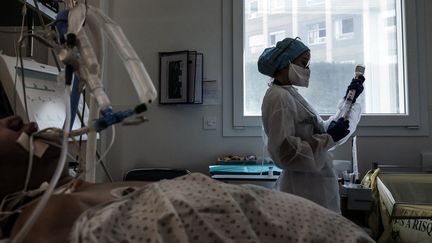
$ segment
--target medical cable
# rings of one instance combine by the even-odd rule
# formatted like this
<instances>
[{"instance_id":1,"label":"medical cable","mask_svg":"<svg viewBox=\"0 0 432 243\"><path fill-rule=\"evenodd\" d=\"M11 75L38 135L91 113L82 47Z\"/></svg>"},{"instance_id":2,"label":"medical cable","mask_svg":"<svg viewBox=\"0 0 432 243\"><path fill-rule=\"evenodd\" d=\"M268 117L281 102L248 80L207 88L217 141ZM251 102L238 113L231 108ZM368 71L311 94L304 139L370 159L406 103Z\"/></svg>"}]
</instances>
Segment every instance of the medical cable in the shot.
<instances>
[{"instance_id":1,"label":"medical cable","mask_svg":"<svg viewBox=\"0 0 432 243\"><path fill-rule=\"evenodd\" d=\"M111 140L109 146L107 148L97 161L96 164L96 165L100 163L102 164L105 171L105 172L109 178L112 183L113 180L111 176L106 169L105 166L102 161L111 149L114 143L116 135L115 131L115 126L113 125L111 126L112 130Z\"/></svg>"},{"instance_id":2,"label":"medical cable","mask_svg":"<svg viewBox=\"0 0 432 243\"><path fill-rule=\"evenodd\" d=\"M24 27L25 19L27 12L27 8L26 4L24 4L22 9L22 13L23 17L22 16L20 35L18 41L22 40L23 38ZM15 46L14 50L15 48L16 62L15 67L18 67L19 58L18 54L20 54L21 45L19 44L18 43L18 47L14 44ZM13 103L14 108L14 112L17 112L17 101L16 97L18 92L14 92ZM18 72L15 71L14 84L14 90L16 91L16 86L17 82ZM26 99L25 95L23 98ZM28 118L28 113L27 115L27 120ZM26 101L25 99L25 103L26 105Z\"/></svg>"},{"instance_id":3,"label":"medical cable","mask_svg":"<svg viewBox=\"0 0 432 243\"><path fill-rule=\"evenodd\" d=\"M110 182L113 182L114 181L111 174L110 174L103 161L101 160L100 159L100 163L102 167L102 168L104 171ZM98 158L99 157L100 158L99 154L96 150L96 154Z\"/></svg>"},{"instance_id":4,"label":"medical cable","mask_svg":"<svg viewBox=\"0 0 432 243\"><path fill-rule=\"evenodd\" d=\"M47 28L44 22L41 12L39 8L38 2L39 1L35 0L33 1L37 10L38 17L40 22L42 25L44 30L48 29Z\"/></svg>"},{"instance_id":5,"label":"medical cable","mask_svg":"<svg viewBox=\"0 0 432 243\"><path fill-rule=\"evenodd\" d=\"M33 0L33 1L35 4L37 11L39 20L42 25L44 30L48 32L47 25L45 25L42 15L42 13L39 8L39 6L36 0ZM53 49L51 48L53 47L47 47L49 48L54 60L56 65L59 72L61 71L60 65L56 54L55 54ZM50 26L53 23L55 23L55 21L49 24Z\"/></svg>"},{"instance_id":6,"label":"medical cable","mask_svg":"<svg viewBox=\"0 0 432 243\"><path fill-rule=\"evenodd\" d=\"M0 30L0 33L7 34L16 34L21 33L21 30ZM39 32L43 32L43 30L36 29L32 28L34 29L28 29L25 31L26 33Z\"/></svg>"},{"instance_id":7,"label":"medical cable","mask_svg":"<svg viewBox=\"0 0 432 243\"><path fill-rule=\"evenodd\" d=\"M23 226L15 237L11 242L12 243L22 242L30 230L45 207L47 203L49 198L53 192L62 172L65 165L67 155L68 145L68 135L69 131L71 111L70 108L70 87L66 85L65 89L66 113L65 124L63 128L64 131L63 136L62 145L62 149L60 154L60 158L55 172L50 182L48 187L42 196L36 207L30 217Z\"/></svg>"},{"instance_id":8,"label":"medical cable","mask_svg":"<svg viewBox=\"0 0 432 243\"><path fill-rule=\"evenodd\" d=\"M21 49L22 47L22 43L25 37L26 38L33 37L37 40L51 48L53 47L49 42L49 41L44 38L34 34L27 34L25 35L21 35L19 40L18 43L18 54L20 65L21 78L22 88L24 103L25 110L27 121L30 121L28 111L27 99L25 81L24 67ZM16 93L14 97L15 109L15 113L16 111ZM15 88L16 86L16 81L15 83ZM17 71L16 74L17 76Z\"/></svg>"},{"instance_id":9,"label":"medical cable","mask_svg":"<svg viewBox=\"0 0 432 243\"><path fill-rule=\"evenodd\" d=\"M51 142L52 136L60 136L62 130L54 127L49 127L37 132L34 136L45 141L44 143L61 149L61 146L55 143L56 142ZM81 166L85 163L83 163L83 157L81 154L81 147L75 137L69 133L69 138L73 140L75 148L78 152L75 156L68 152L68 157L74 162L78 163L79 167L77 174L74 178L78 178L82 173L85 169ZM96 150L96 154L98 161L96 164L100 164L110 182L114 181L111 175L105 165L102 159L106 156L107 151L111 149L113 145L115 138L115 129L113 132L114 136L111 141L111 142L102 158L101 159L100 153ZM49 133L52 135L45 135Z\"/></svg>"},{"instance_id":10,"label":"medical cable","mask_svg":"<svg viewBox=\"0 0 432 243\"><path fill-rule=\"evenodd\" d=\"M15 200L16 202L17 198L21 197L21 191L19 191L7 195L3 198L1 203L0 206L0 221L2 221L8 217L16 213L21 211L20 209L12 210L8 209L11 208L10 203L10 202L14 200Z\"/></svg>"},{"instance_id":11,"label":"medical cable","mask_svg":"<svg viewBox=\"0 0 432 243\"><path fill-rule=\"evenodd\" d=\"M29 163L27 169L27 173L25 182L23 191L24 193L27 191L28 185L30 178L33 164L34 148L34 136L33 133L30 137L29 146Z\"/></svg>"},{"instance_id":12,"label":"medical cable","mask_svg":"<svg viewBox=\"0 0 432 243\"><path fill-rule=\"evenodd\" d=\"M10 199L4 200L7 198L5 197L1 204L0 209L1 210L3 210L3 206L4 208L6 202L12 200L16 201L12 204L14 205L9 205L10 203L7 204L8 207L12 208L18 204L20 204L27 195L27 191L29 182L31 176L31 172L33 164L33 163L34 150L33 135L30 136L29 147L29 160L27 168L26 179L24 185L23 190L16 193L10 194ZM5 218L1 217L0 221L9 216L13 214L18 211L16 210L12 210L14 211L1 212L1 214L7 214Z\"/></svg>"}]
</instances>

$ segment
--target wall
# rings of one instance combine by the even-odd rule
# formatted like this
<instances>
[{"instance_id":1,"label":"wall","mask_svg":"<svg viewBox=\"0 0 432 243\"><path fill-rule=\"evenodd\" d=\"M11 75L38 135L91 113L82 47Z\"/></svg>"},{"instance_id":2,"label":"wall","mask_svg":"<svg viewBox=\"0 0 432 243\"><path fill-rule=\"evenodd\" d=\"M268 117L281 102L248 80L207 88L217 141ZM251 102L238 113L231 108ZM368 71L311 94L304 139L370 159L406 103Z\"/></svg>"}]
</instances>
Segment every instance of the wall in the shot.
<instances>
[{"instance_id":1,"label":"wall","mask_svg":"<svg viewBox=\"0 0 432 243\"><path fill-rule=\"evenodd\" d=\"M18 56L15 53L15 45L19 38L19 34L20 26L14 27L0 26L0 53L10 56ZM42 63L46 63L48 58L48 52L46 47L38 41L33 41L33 59L37 61ZM26 49L24 46L22 49L22 56L26 58Z\"/></svg>"},{"instance_id":2,"label":"wall","mask_svg":"<svg viewBox=\"0 0 432 243\"><path fill-rule=\"evenodd\" d=\"M107 164L115 179L121 179L125 171L139 167L165 167L186 168L192 171L207 172L208 165L214 163L218 156L226 154L255 154L261 157L262 151L261 137L222 137L222 105L160 105L156 102L150 106L145 115L150 121L142 125L134 127L117 126L116 140L108 156ZM222 1L208 0L160 0L146 1L131 0L127 1L109 1L109 14L121 27L145 65L156 87L158 87L158 51L196 50L204 53L204 78L208 80L217 80L220 90L222 81ZM372 162L421 164L420 152L432 150L432 136L427 137L358 137L358 146L359 165L362 175L370 167ZM110 46L107 57L106 88L116 109L125 109L137 104L138 100L121 62ZM430 27L425 26L432 26L431 17L419 14L420 28L424 28L419 35L419 40L425 43L432 43ZM432 93L431 74L431 55L426 55L420 69L422 81L427 84L428 94ZM203 130L203 116L217 116L217 130ZM346 159L350 158L350 147L346 145L335 153L335 158ZM432 1L421 0L419 9L432 11ZM428 95L429 127L432 128L432 98ZM421 53L432 53L431 45L427 45ZM104 137L105 145L110 137Z\"/></svg>"}]
</instances>

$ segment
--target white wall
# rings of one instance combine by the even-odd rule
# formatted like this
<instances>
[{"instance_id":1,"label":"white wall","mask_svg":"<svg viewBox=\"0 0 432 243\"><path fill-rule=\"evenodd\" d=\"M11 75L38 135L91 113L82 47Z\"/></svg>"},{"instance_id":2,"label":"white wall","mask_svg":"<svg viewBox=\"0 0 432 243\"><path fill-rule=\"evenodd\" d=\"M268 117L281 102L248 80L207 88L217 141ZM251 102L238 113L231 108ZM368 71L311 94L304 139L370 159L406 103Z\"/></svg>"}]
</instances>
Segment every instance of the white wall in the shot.
<instances>
[{"instance_id":1,"label":"white wall","mask_svg":"<svg viewBox=\"0 0 432 243\"><path fill-rule=\"evenodd\" d=\"M217 157L226 154L255 154L261 157L262 149L261 137L222 137L222 105L160 105L156 103L150 106L146 115L151 122L135 127L118 127L115 145L109 153L107 164L116 179L121 179L125 171L139 167L165 167L186 168L192 171L207 172L208 165L214 163ZM135 0L121 1L109 1L109 14L122 28L145 65L156 87L158 87L158 52L163 51L194 50L204 53L204 78L208 80L217 80L220 86L222 81L222 0L155 0L141 1ZM370 167L372 162L421 164L421 151L432 151L432 136L426 137L358 137L358 154L362 175ZM124 68L113 50L109 48L107 67L107 90L116 109L125 109L137 104L138 100ZM428 53L426 61L420 68L422 81L427 83L428 94L432 94L431 73L431 45L429 44L420 53ZM418 18L422 23L419 28L424 28L418 38L427 43L432 43L431 29L432 23L430 14L426 20L421 19L423 15L419 13ZM202 118L208 115L217 117L217 130L203 130ZM345 145L334 156L341 159L348 159L350 155L349 146ZM422 3L419 8L427 13L432 11L432 2L427 0L418 0ZM432 128L432 96L428 95L429 127Z\"/></svg>"}]
</instances>

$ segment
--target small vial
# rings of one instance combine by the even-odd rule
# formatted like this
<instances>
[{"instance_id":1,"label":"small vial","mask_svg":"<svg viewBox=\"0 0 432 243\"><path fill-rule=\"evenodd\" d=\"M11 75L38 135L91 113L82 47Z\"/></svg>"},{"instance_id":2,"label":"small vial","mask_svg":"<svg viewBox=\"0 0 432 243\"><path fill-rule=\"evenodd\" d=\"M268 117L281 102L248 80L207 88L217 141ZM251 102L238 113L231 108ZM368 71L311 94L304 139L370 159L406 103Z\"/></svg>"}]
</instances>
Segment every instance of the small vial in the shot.
<instances>
[{"instance_id":1,"label":"small vial","mask_svg":"<svg viewBox=\"0 0 432 243\"><path fill-rule=\"evenodd\" d=\"M273 167L271 166L269 166L268 174L269 176L273 176Z\"/></svg>"}]
</instances>

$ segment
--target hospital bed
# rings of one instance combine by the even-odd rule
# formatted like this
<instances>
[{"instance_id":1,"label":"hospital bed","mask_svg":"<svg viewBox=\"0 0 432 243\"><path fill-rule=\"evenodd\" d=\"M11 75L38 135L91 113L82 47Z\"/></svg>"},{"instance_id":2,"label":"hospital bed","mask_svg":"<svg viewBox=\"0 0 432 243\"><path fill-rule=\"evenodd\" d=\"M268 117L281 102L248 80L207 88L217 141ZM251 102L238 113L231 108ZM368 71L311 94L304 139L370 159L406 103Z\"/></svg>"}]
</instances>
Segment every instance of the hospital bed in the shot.
<instances>
[{"instance_id":1,"label":"hospital bed","mask_svg":"<svg viewBox=\"0 0 432 243\"><path fill-rule=\"evenodd\" d=\"M375 236L381 242L432 242L432 174L421 172L420 168L394 165L387 165L385 166L378 166L373 172L369 174L374 195L375 203L374 208L369 221Z\"/></svg>"},{"instance_id":2,"label":"hospital bed","mask_svg":"<svg viewBox=\"0 0 432 243\"><path fill-rule=\"evenodd\" d=\"M148 104L156 99L156 90L144 66L128 41L120 27L101 11L84 1L59 14L55 22L57 33L53 33L48 27L46 31L51 39L32 34L21 35L27 38L36 37L52 49L56 62L61 61L65 66L64 70L58 65L58 75L64 83L65 105L65 123L63 127L61 159L55 175L43 195L28 199L25 206L19 208L8 226L11 230L10 239L14 242L112 242L281 242L301 241L324 242L372 242L369 236L354 224L340 215L321 207L310 201L290 194L279 192L252 185L232 185L214 180L203 174L193 173L178 178L149 183L118 182L98 184L91 183L95 176L96 133L117 123L136 124L146 121L140 114L146 110ZM97 31L102 28L117 51L127 70L139 99L139 104L125 111L113 111L109 99L103 89L99 62L103 58L98 54L101 48L93 48L88 35L93 25ZM65 188L58 188L52 193L58 182L67 157L68 133L71 137L88 134L86 156L85 177L89 181L75 180ZM70 97L79 98L85 85L91 92L89 124L82 128L70 131L71 123L79 100ZM24 72L23 58L19 58L23 93L27 89ZM19 48L23 44L20 37ZM38 91L45 86L37 86ZM65 42L58 44L58 39ZM1 243L10 241L2 239ZM98 110L100 117L96 119ZM101 47L100 43L94 47Z\"/></svg>"},{"instance_id":3,"label":"hospital bed","mask_svg":"<svg viewBox=\"0 0 432 243\"><path fill-rule=\"evenodd\" d=\"M316 242L374 242L363 230L342 216L319 206L303 198L253 185L239 185L227 184L198 173L193 173L172 179L149 183L128 181L97 184L82 181L77 183L72 192L52 195L45 209L23 242L67 242L72 239L76 242L121 242L125 239L129 242L145 242L148 238L160 242L176 242L172 239L177 239L181 242L228 242L234 239L238 242L275 242L289 242L309 240ZM27 220L36 204L36 200L23 209L12 227L11 239ZM103 237L115 237L110 233L114 230L122 232L124 238L108 239ZM118 193L134 187L133 193L126 194ZM211 236L213 241L203 240ZM97 234L103 232L103 236Z\"/></svg>"}]
</instances>

